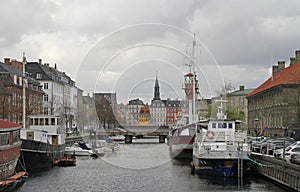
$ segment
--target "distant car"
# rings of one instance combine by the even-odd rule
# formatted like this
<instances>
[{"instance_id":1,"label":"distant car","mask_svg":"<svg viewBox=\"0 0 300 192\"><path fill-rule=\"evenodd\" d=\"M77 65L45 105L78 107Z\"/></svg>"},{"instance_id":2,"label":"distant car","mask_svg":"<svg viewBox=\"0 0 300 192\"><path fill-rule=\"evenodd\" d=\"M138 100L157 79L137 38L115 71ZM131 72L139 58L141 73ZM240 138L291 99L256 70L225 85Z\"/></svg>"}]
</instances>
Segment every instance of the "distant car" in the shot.
<instances>
[{"instance_id":1,"label":"distant car","mask_svg":"<svg viewBox=\"0 0 300 192\"><path fill-rule=\"evenodd\" d=\"M283 148L296 141L292 138L288 137L273 137L271 138L270 138L263 140L262 141L255 144L254 143L254 148L255 152L257 152L265 154L273 154L274 150L278 149L281 147Z\"/></svg>"},{"instance_id":2,"label":"distant car","mask_svg":"<svg viewBox=\"0 0 300 192\"><path fill-rule=\"evenodd\" d=\"M283 156L282 153L283 155L283 150L284 148L280 148L282 149L278 149L274 151L273 155L277 158L281 158L282 160ZM287 148L295 146L300 146L300 141L297 141L291 144L285 148L285 149L286 152Z\"/></svg>"},{"instance_id":3,"label":"distant car","mask_svg":"<svg viewBox=\"0 0 300 192\"><path fill-rule=\"evenodd\" d=\"M292 146L294 147L290 147L285 151L284 156L285 154L285 161L289 163L290 163L291 157L293 155L300 155L300 146Z\"/></svg>"},{"instance_id":4,"label":"distant car","mask_svg":"<svg viewBox=\"0 0 300 192\"><path fill-rule=\"evenodd\" d=\"M294 155L291 155L290 162L294 164L300 165L300 155L296 154L292 154Z\"/></svg>"},{"instance_id":5,"label":"distant car","mask_svg":"<svg viewBox=\"0 0 300 192\"><path fill-rule=\"evenodd\" d=\"M276 139L268 143L267 149L263 149L267 151L264 151L265 154L273 155L276 150L285 148L293 143L292 141L287 140L287 141L279 139L280 140L276 140Z\"/></svg>"}]
</instances>

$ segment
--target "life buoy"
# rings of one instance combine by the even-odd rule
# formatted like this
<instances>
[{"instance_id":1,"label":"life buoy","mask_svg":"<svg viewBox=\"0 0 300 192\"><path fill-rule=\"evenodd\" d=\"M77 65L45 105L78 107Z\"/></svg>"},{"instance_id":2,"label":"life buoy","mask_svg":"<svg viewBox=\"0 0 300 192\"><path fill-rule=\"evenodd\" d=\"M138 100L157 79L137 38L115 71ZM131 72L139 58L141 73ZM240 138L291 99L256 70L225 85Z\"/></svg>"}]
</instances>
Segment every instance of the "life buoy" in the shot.
<instances>
[{"instance_id":1,"label":"life buoy","mask_svg":"<svg viewBox=\"0 0 300 192\"><path fill-rule=\"evenodd\" d=\"M212 140L214 139L214 135L215 135L213 131L207 131L206 136L207 139Z\"/></svg>"}]
</instances>

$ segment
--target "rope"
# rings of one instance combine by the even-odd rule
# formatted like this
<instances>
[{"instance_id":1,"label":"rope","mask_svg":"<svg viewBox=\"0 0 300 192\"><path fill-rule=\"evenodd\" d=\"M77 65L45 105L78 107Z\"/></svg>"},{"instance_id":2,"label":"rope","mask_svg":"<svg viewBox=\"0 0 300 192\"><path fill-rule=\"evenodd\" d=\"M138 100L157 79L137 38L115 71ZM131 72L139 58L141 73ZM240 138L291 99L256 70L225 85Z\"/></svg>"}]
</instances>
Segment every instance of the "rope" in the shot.
<instances>
[{"instance_id":1,"label":"rope","mask_svg":"<svg viewBox=\"0 0 300 192\"><path fill-rule=\"evenodd\" d=\"M23 162L22 163L20 158L18 159L19 163L23 170L27 173L27 172L24 160L23 152L21 152L21 154Z\"/></svg>"},{"instance_id":2,"label":"rope","mask_svg":"<svg viewBox=\"0 0 300 192\"><path fill-rule=\"evenodd\" d=\"M250 161L260 166L261 167L275 167L275 165L269 165L260 163L250 158L249 159Z\"/></svg>"}]
</instances>

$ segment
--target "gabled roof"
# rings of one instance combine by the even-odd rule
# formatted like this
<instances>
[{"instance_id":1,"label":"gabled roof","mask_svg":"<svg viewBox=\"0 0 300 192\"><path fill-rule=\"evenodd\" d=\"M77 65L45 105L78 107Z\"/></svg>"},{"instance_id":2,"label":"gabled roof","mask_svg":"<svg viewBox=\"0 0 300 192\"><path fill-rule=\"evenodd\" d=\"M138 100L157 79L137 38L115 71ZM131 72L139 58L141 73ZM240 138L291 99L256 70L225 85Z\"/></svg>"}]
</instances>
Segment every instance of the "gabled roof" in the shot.
<instances>
[{"instance_id":1,"label":"gabled roof","mask_svg":"<svg viewBox=\"0 0 300 192\"><path fill-rule=\"evenodd\" d=\"M267 80L257 88L249 94L248 93L247 97L252 96L256 94L274 87L280 85L285 85L300 84L300 62L297 63L290 66L286 68L281 70L281 71L274 74Z\"/></svg>"}]
</instances>

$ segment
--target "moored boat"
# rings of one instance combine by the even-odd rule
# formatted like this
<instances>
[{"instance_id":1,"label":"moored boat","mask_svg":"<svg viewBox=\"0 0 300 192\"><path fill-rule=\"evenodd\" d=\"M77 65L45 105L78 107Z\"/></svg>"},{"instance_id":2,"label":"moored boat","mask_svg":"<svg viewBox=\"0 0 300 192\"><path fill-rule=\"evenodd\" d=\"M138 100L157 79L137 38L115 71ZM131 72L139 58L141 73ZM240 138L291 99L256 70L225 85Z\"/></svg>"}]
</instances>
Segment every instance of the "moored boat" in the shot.
<instances>
[{"instance_id":1,"label":"moored boat","mask_svg":"<svg viewBox=\"0 0 300 192\"><path fill-rule=\"evenodd\" d=\"M57 160L57 165L60 166L76 166L76 157L73 155L66 155L65 153L64 157L60 158L62 159Z\"/></svg>"},{"instance_id":2,"label":"moored boat","mask_svg":"<svg viewBox=\"0 0 300 192\"><path fill-rule=\"evenodd\" d=\"M9 187L13 187L18 186L24 182L24 177L26 177L26 173L25 171L21 171L17 173L16 172L16 168L19 156L20 156L21 141L19 136L21 127L19 124L9 122L2 120L0 120L0 190L3 190Z\"/></svg>"},{"instance_id":3,"label":"moored boat","mask_svg":"<svg viewBox=\"0 0 300 192\"><path fill-rule=\"evenodd\" d=\"M37 171L49 168L54 165L54 160L62 158L64 154L65 142L65 133L64 128L61 124L60 120L61 120L58 116L42 115L33 115L29 117L29 128L21 128L21 135L22 145L21 149L25 163L25 165L28 171Z\"/></svg>"},{"instance_id":4,"label":"moored boat","mask_svg":"<svg viewBox=\"0 0 300 192\"><path fill-rule=\"evenodd\" d=\"M236 130L236 121L227 120L226 115L222 111L222 102L225 100L221 100L221 105L218 109L218 113L217 118L210 119L207 124L207 128L198 128L196 134L195 141L193 145L193 151L192 172L200 174L209 174L222 176L227 177L242 177L248 167L247 167L249 160L250 148L246 140L247 136L247 131Z\"/></svg>"},{"instance_id":5,"label":"moored boat","mask_svg":"<svg viewBox=\"0 0 300 192\"><path fill-rule=\"evenodd\" d=\"M184 86L183 88L185 92L186 101L180 106L187 106L189 109L183 109L183 114L181 117L178 117L176 124L170 129L169 134L169 149L171 158L178 160L192 160L193 148L196 127L197 125L197 110L196 103L198 92L199 87L197 78L196 74L194 70L194 64L195 66L194 60L190 60L189 68L189 72L184 75ZM195 44L195 38L194 36L193 45L193 51ZM184 114L187 112L188 110L188 114Z\"/></svg>"},{"instance_id":6,"label":"moored boat","mask_svg":"<svg viewBox=\"0 0 300 192\"><path fill-rule=\"evenodd\" d=\"M169 149L171 158L178 160L182 160L187 159L185 160L190 160L192 159L193 147L195 132L195 124L185 125L187 126L177 127L170 130L169 137Z\"/></svg>"},{"instance_id":7,"label":"moored boat","mask_svg":"<svg viewBox=\"0 0 300 192\"><path fill-rule=\"evenodd\" d=\"M94 154L94 152L90 149L84 149L81 147L80 147L79 143L75 143L71 146L69 146L65 147L65 154L68 155L83 156L89 156Z\"/></svg>"}]
</instances>

